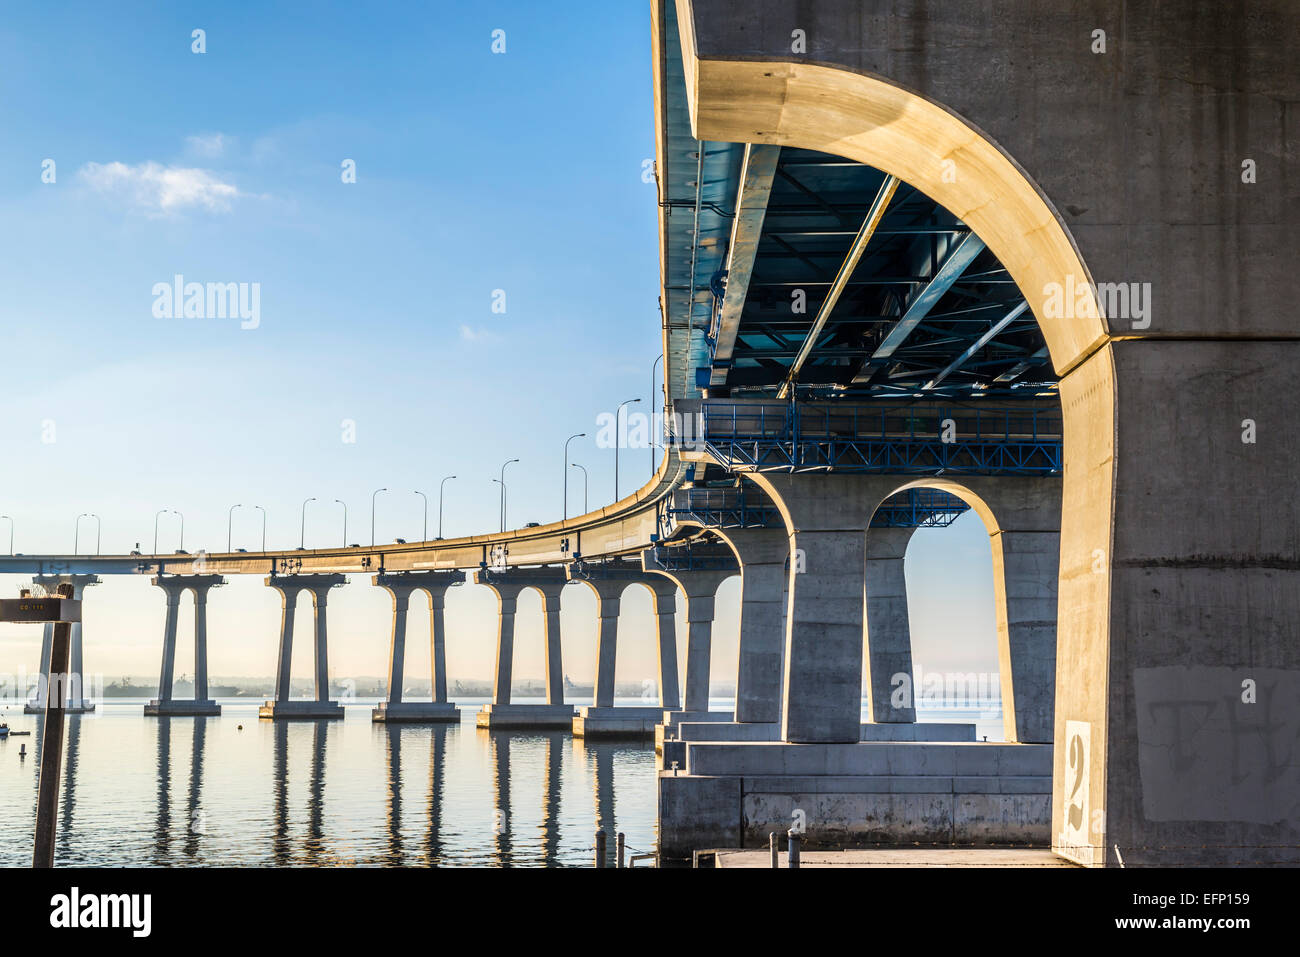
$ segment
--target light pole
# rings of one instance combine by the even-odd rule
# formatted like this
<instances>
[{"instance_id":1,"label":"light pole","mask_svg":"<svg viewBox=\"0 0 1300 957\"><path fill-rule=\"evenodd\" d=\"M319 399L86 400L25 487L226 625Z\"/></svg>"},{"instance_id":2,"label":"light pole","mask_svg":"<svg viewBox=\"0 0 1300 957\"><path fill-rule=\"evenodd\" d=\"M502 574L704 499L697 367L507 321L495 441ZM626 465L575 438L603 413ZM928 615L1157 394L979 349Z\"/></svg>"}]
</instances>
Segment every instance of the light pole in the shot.
<instances>
[{"instance_id":1,"label":"light pole","mask_svg":"<svg viewBox=\"0 0 1300 957\"><path fill-rule=\"evenodd\" d=\"M81 518L86 517L86 513L80 513L75 520L74 533L74 544L73 555L77 555L79 552L79 530Z\"/></svg>"},{"instance_id":2,"label":"light pole","mask_svg":"<svg viewBox=\"0 0 1300 957\"><path fill-rule=\"evenodd\" d=\"M567 520L567 486L568 450L569 444L574 438L585 437L585 433L580 433L569 437L565 442L564 451L565 466L564 473L564 501L563 518Z\"/></svg>"},{"instance_id":3,"label":"light pole","mask_svg":"<svg viewBox=\"0 0 1300 957\"><path fill-rule=\"evenodd\" d=\"M100 555L100 542L102 526L102 522L99 516L94 513L86 513L86 517L91 517L95 519L97 524L96 539L96 545L95 554Z\"/></svg>"},{"instance_id":4,"label":"light pole","mask_svg":"<svg viewBox=\"0 0 1300 957\"><path fill-rule=\"evenodd\" d=\"M372 548L375 544L375 504L377 496L380 492L385 492L389 490L386 488L376 489L372 494L372 509L371 520L372 542L371 541Z\"/></svg>"},{"instance_id":5,"label":"light pole","mask_svg":"<svg viewBox=\"0 0 1300 957\"><path fill-rule=\"evenodd\" d=\"M574 463L570 466L572 467L581 469L584 477L583 492L584 490L584 514L586 514L588 510L587 504L588 474L586 468L580 464Z\"/></svg>"},{"instance_id":6,"label":"light pole","mask_svg":"<svg viewBox=\"0 0 1300 957\"><path fill-rule=\"evenodd\" d=\"M346 503L338 499L334 499L335 502L343 506L343 547L347 549L347 530L348 512Z\"/></svg>"},{"instance_id":7,"label":"light pole","mask_svg":"<svg viewBox=\"0 0 1300 957\"><path fill-rule=\"evenodd\" d=\"M506 486L504 482L504 476L505 468L510 464L521 461L516 458L503 463L500 472L499 484L501 484L500 525L500 531L504 532L506 528Z\"/></svg>"},{"instance_id":8,"label":"light pole","mask_svg":"<svg viewBox=\"0 0 1300 957\"><path fill-rule=\"evenodd\" d=\"M656 432L662 438L662 425L656 431L654 420L654 410L652 410L651 419L650 444L651 466L651 476L653 477L655 470L655 462ZM663 358L662 352L652 365L652 387L651 396L653 397L659 387L655 373L655 369ZM659 411L666 413L666 409L661 405Z\"/></svg>"},{"instance_id":9,"label":"light pole","mask_svg":"<svg viewBox=\"0 0 1300 957\"><path fill-rule=\"evenodd\" d=\"M615 492L614 501L617 502L619 498L619 483L618 479L619 459L619 448L621 444L621 436L619 430L619 416L623 409L626 405L641 402L640 398L626 400L620 404L616 411L615 428Z\"/></svg>"},{"instance_id":10,"label":"light pole","mask_svg":"<svg viewBox=\"0 0 1300 957\"><path fill-rule=\"evenodd\" d=\"M266 511L261 505L255 505L254 508L262 512L262 552L266 552Z\"/></svg>"},{"instance_id":11,"label":"light pole","mask_svg":"<svg viewBox=\"0 0 1300 957\"><path fill-rule=\"evenodd\" d=\"M163 508L158 511L155 516L154 540L153 547L153 554L158 554L158 526L160 515L174 510Z\"/></svg>"},{"instance_id":12,"label":"light pole","mask_svg":"<svg viewBox=\"0 0 1300 957\"><path fill-rule=\"evenodd\" d=\"M443 477L440 483L439 502L439 529L438 540L442 540L443 536L443 525L442 521L443 515L443 494L445 486L445 482L458 477L454 475Z\"/></svg>"},{"instance_id":13,"label":"light pole","mask_svg":"<svg viewBox=\"0 0 1300 957\"><path fill-rule=\"evenodd\" d=\"M499 509L504 515L505 505L505 492L506 488L505 483L500 479L494 478L491 480L501 486L501 501ZM501 530L504 531L504 522L503 520Z\"/></svg>"},{"instance_id":14,"label":"light pole","mask_svg":"<svg viewBox=\"0 0 1300 957\"><path fill-rule=\"evenodd\" d=\"M9 554L13 556L13 532L14 526L13 519L6 515L2 515L0 519L5 519L9 521L10 525L9 548Z\"/></svg>"},{"instance_id":15,"label":"light pole","mask_svg":"<svg viewBox=\"0 0 1300 957\"><path fill-rule=\"evenodd\" d=\"M414 494L420 495L423 501L423 528L421 542L428 541L427 534L428 503L426 494L418 490L413 490Z\"/></svg>"},{"instance_id":16,"label":"light pole","mask_svg":"<svg viewBox=\"0 0 1300 957\"><path fill-rule=\"evenodd\" d=\"M317 500L314 496L304 500L301 507L300 550L305 550L305 519L306 507L309 502Z\"/></svg>"},{"instance_id":17,"label":"light pole","mask_svg":"<svg viewBox=\"0 0 1300 957\"><path fill-rule=\"evenodd\" d=\"M230 553L232 549L232 528L233 512L236 508L243 507L242 504L234 504L228 510L228 532L227 553Z\"/></svg>"},{"instance_id":18,"label":"light pole","mask_svg":"<svg viewBox=\"0 0 1300 957\"><path fill-rule=\"evenodd\" d=\"M182 512L178 510L173 510L175 514L177 514L180 520L180 539L178 545L178 552L183 552L184 530L184 517Z\"/></svg>"}]
</instances>

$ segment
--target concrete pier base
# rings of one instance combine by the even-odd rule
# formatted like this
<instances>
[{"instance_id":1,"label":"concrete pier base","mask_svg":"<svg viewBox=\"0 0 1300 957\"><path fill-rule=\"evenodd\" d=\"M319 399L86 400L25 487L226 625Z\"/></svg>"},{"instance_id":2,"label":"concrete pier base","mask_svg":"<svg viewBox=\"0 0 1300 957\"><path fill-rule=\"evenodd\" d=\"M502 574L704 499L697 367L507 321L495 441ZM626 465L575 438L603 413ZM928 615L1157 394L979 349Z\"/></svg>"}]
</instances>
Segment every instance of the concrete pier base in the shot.
<instances>
[{"instance_id":1,"label":"concrete pier base","mask_svg":"<svg viewBox=\"0 0 1300 957\"><path fill-rule=\"evenodd\" d=\"M579 708L578 713L572 720L572 732L575 737L620 737L653 738L656 725L662 721L664 712L663 707L612 707L587 706Z\"/></svg>"},{"instance_id":2,"label":"concrete pier base","mask_svg":"<svg viewBox=\"0 0 1300 957\"><path fill-rule=\"evenodd\" d=\"M663 755L661 767L670 768L676 760L680 769L686 767L685 750L687 742L776 742L780 740L780 727L779 723L683 722L671 727L661 725L656 727L656 750ZM864 742L976 742L975 724L965 723L924 723L863 723L860 728L860 740Z\"/></svg>"},{"instance_id":3,"label":"concrete pier base","mask_svg":"<svg viewBox=\"0 0 1300 957\"><path fill-rule=\"evenodd\" d=\"M770 831L783 832L801 821L805 847L830 849L915 843L942 846L1018 845L1047 847L1050 843L1052 746L965 742L866 742L858 744L719 743L686 743L686 770L659 772L659 848L665 859L689 859L695 849L723 846L765 847Z\"/></svg>"},{"instance_id":4,"label":"concrete pier base","mask_svg":"<svg viewBox=\"0 0 1300 957\"><path fill-rule=\"evenodd\" d=\"M478 728L499 729L570 729L576 714L575 709L569 705L525 704L487 704L476 715L476 724Z\"/></svg>"},{"instance_id":5,"label":"concrete pier base","mask_svg":"<svg viewBox=\"0 0 1300 957\"><path fill-rule=\"evenodd\" d=\"M64 714L85 714L95 712L96 704L88 700L83 700L77 705L65 705ZM27 715L44 714L46 709L43 701L30 701L24 704L23 713Z\"/></svg>"},{"instance_id":6,"label":"concrete pier base","mask_svg":"<svg viewBox=\"0 0 1300 957\"><path fill-rule=\"evenodd\" d=\"M459 723L461 718L460 711L454 704L447 702L404 701L398 702L382 701L372 711L372 721L380 723Z\"/></svg>"},{"instance_id":7,"label":"concrete pier base","mask_svg":"<svg viewBox=\"0 0 1300 957\"><path fill-rule=\"evenodd\" d=\"M144 706L144 716L150 716L169 717L174 716L216 716L221 714L221 706L210 699L199 700L187 699L178 699L164 700L154 699Z\"/></svg>"},{"instance_id":8,"label":"concrete pier base","mask_svg":"<svg viewBox=\"0 0 1300 957\"><path fill-rule=\"evenodd\" d=\"M333 701L303 700L273 701L267 700L259 709L259 718L282 720L317 719L331 719L344 717L343 706Z\"/></svg>"}]
</instances>

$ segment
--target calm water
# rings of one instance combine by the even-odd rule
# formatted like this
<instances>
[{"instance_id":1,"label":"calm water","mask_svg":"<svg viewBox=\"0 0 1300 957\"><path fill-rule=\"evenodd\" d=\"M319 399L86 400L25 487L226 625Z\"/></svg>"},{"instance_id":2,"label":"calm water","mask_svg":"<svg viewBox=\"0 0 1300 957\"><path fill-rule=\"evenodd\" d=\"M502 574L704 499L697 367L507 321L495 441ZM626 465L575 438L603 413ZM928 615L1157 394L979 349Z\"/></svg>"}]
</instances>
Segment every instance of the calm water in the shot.
<instances>
[{"instance_id":1,"label":"calm water","mask_svg":"<svg viewBox=\"0 0 1300 957\"><path fill-rule=\"evenodd\" d=\"M350 703L344 720L313 722L259 721L256 701L226 698L219 718L143 718L143 700L112 699L100 703L98 715L68 717L56 861L58 865L310 866L315 865L370 865L591 866L593 833L624 831L630 852L654 850L656 835L655 757L652 742L589 743L564 732L479 731L472 723L481 701L463 700L460 726L376 725L369 719L373 702ZM41 721L11 704L0 708L0 721L34 734L0 741L0 866L30 865ZM991 741L1001 738L1000 718L973 711L922 714L923 720L971 720ZM718 700L713 708L728 711L732 702Z\"/></svg>"},{"instance_id":2,"label":"calm water","mask_svg":"<svg viewBox=\"0 0 1300 957\"><path fill-rule=\"evenodd\" d=\"M143 700L113 699L100 703L98 716L69 716L56 859L58 865L590 865L595 830L624 831L629 847L652 851L655 839L655 757L652 743L587 743L564 732L479 731L472 722L481 702L464 700L461 726L377 725L370 721L371 702L350 704L343 720L312 722L259 721L256 701L226 699L217 718L143 718ZM0 745L0 865L29 865L40 743L38 719L10 705L0 715L15 730L32 729L32 737L11 737ZM24 741L29 755L17 757Z\"/></svg>"}]
</instances>

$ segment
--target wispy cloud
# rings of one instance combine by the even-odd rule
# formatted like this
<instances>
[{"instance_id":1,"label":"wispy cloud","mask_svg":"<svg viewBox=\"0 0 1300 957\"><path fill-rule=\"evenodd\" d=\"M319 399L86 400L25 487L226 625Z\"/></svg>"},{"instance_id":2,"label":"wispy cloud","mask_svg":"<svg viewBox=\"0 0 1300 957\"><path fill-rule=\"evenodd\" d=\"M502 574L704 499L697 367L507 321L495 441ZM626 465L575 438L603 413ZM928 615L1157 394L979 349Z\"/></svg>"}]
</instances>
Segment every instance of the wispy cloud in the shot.
<instances>
[{"instance_id":1,"label":"wispy cloud","mask_svg":"<svg viewBox=\"0 0 1300 957\"><path fill-rule=\"evenodd\" d=\"M212 212L229 212L232 200L243 195L232 183L222 181L216 174L204 169L166 166L151 161L133 166L118 162L86 164L78 173L79 177L97 191L121 198L137 207L156 214L169 214L189 208L199 208Z\"/></svg>"},{"instance_id":2,"label":"wispy cloud","mask_svg":"<svg viewBox=\"0 0 1300 957\"><path fill-rule=\"evenodd\" d=\"M224 153L228 142L223 133L218 133L187 136L186 141L187 150L192 154L209 158L219 157Z\"/></svg>"},{"instance_id":3,"label":"wispy cloud","mask_svg":"<svg viewBox=\"0 0 1300 957\"><path fill-rule=\"evenodd\" d=\"M497 335L485 329L475 329L462 323L459 328L460 332L460 337L463 341L472 342L487 342L494 341L498 339Z\"/></svg>"}]
</instances>

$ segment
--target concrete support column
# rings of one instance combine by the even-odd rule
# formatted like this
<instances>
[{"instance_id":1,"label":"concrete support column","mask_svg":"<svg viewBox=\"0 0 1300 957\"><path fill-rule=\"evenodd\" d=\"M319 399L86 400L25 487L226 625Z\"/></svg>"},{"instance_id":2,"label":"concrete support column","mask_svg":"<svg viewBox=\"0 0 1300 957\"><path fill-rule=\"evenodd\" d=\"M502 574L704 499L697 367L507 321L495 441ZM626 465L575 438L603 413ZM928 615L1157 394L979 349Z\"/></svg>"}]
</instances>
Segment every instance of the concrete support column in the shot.
<instances>
[{"instance_id":1,"label":"concrete support column","mask_svg":"<svg viewBox=\"0 0 1300 957\"><path fill-rule=\"evenodd\" d=\"M68 713L80 713L93 711L95 706L85 699L83 656L83 623L77 622L71 627L68 672L61 685L64 690L65 707ZM44 710L46 695L50 686L49 659L53 633L53 624L47 624L43 627L41 658L39 663L40 679L33 699L24 706L25 713L34 713ZM83 600L85 587L100 583L101 579L93 574L68 574L64 575L37 575L32 578L33 583L44 587L51 595L60 584L72 584L74 599Z\"/></svg>"},{"instance_id":2,"label":"concrete support column","mask_svg":"<svg viewBox=\"0 0 1300 957\"><path fill-rule=\"evenodd\" d=\"M275 702L286 702L290 701L292 644L297 600L301 589L296 584L274 585L280 591L282 599L282 618L277 663L275 694Z\"/></svg>"},{"instance_id":3,"label":"concrete support column","mask_svg":"<svg viewBox=\"0 0 1300 957\"><path fill-rule=\"evenodd\" d=\"M410 590L389 586L393 607L393 618L390 642L390 657L387 680L387 701L391 704L399 704L402 699L402 691L404 683L404 662Z\"/></svg>"},{"instance_id":4,"label":"concrete support column","mask_svg":"<svg viewBox=\"0 0 1300 957\"><path fill-rule=\"evenodd\" d=\"M959 481L938 479L924 483L967 499L983 520L990 535L999 659L999 680L1006 740L1024 743L1052 743L1055 706L1057 610L1062 509L1062 481L1054 477L968 476Z\"/></svg>"},{"instance_id":5,"label":"concrete support column","mask_svg":"<svg viewBox=\"0 0 1300 957\"><path fill-rule=\"evenodd\" d=\"M621 588L616 589L598 589L597 608L600 623L599 628L594 693L596 707L613 707L615 688L615 671Z\"/></svg>"},{"instance_id":6,"label":"concrete support column","mask_svg":"<svg viewBox=\"0 0 1300 957\"><path fill-rule=\"evenodd\" d=\"M264 584L279 590L282 596L282 621L276 683L276 698L272 701L266 701L259 710L259 717L277 719L299 719L342 718L343 706L329 700L327 605L329 589L346 583L347 579L343 574L318 573L287 576L268 576ZM313 609L314 700L291 701L291 673L292 643L296 602L303 589L311 592Z\"/></svg>"},{"instance_id":7,"label":"concrete support column","mask_svg":"<svg viewBox=\"0 0 1300 957\"><path fill-rule=\"evenodd\" d=\"M329 688L327 642L327 601L330 585L311 588L314 613L314 680L316 700L323 703L329 701Z\"/></svg>"},{"instance_id":8,"label":"concrete support column","mask_svg":"<svg viewBox=\"0 0 1300 957\"><path fill-rule=\"evenodd\" d=\"M788 577L789 535L783 528L754 528L718 531L737 555L741 573L741 608L736 683L735 721L742 723L772 723L780 721L784 627L784 594Z\"/></svg>"},{"instance_id":9,"label":"concrete support column","mask_svg":"<svg viewBox=\"0 0 1300 957\"><path fill-rule=\"evenodd\" d=\"M493 704L503 705L510 703L513 665L513 645L518 591L499 590L497 591L498 599L498 632L497 649Z\"/></svg>"},{"instance_id":10,"label":"concrete support column","mask_svg":"<svg viewBox=\"0 0 1300 957\"><path fill-rule=\"evenodd\" d=\"M430 571L380 572L372 577L372 583L388 591L394 605L386 699L371 711L372 721L381 723L396 722L414 723L459 722L459 710L447 702L444 626L444 602L446 589L464 580L459 571ZM410 599L416 590L423 590L429 599L430 622L431 701L411 700L404 699L405 665Z\"/></svg>"},{"instance_id":11,"label":"concrete support column","mask_svg":"<svg viewBox=\"0 0 1300 957\"><path fill-rule=\"evenodd\" d=\"M1000 685L1003 701L1004 735L1008 741L1051 743L1054 737L1057 623L1060 531L1002 531L993 537L994 574L999 642Z\"/></svg>"},{"instance_id":12,"label":"concrete support column","mask_svg":"<svg viewBox=\"0 0 1300 957\"><path fill-rule=\"evenodd\" d=\"M868 710L871 721L881 723L911 723L916 721L914 674L904 564L906 549L915 528L869 528L867 532L865 657ZM895 676L906 676L906 681L896 685ZM897 707L893 698L896 687L900 693Z\"/></svg>"},{"instance_id":13,"label":"concrete support column","mask_svg":"<svg viewBox=\"0 0 1300 957\"><path fill-rule=\"evenodd\" d=\"M207 596L210 588L226 583L220 575L158 575L151 582L164 591L166 602L163 648L157 697L144 706L144 715L158 717L219 715L221 707L209 699L207 647ZM176 648L180 599L186 590L193 591L195 606L194 629L194 691L192 699L175 699L173 695Z\"/></svg>"},{"instance_id":14,"label":"concrete support column","mask_svg":"<svg viewBox=\"0 0 1300 957\"><path fill-rule=\"evenodd\" d=\"M432 700L436 703L447 703L447 681L445 627L444 613L445 603L445 589L426 589L429 598L431 625L430 643L431 641Z\"/></svg>"},{"instance_id":15,"label":"concrete support column","mask_svg":"<svg viewBox=\"0 0 1300 957\"><path fill-rule=\"evenodd\" d=\"M665 709L679 709L681 702L678 668L675 619L676 609L676 583L666 580L661 584L652 585L655 595L655 613L658 649L660 704Z\"/></svg>"},{"instance_id":16,"label":"concrete support column","mask_svg":"<svg viewBox=\"0 0 1300 957\"><path fill-rule=\"evenodd\" d=\"M561 607L561 592L563 585L541 588L544 605L544 617L547 701L551 705L564 705L564 698L560 613Z\"/></svg>"},{"instance_id":17,"label":"concrete support column","mask_svg":"<svg viewBox=\"0 0 1300 957\"><path fill-rule=\"evenodd\" d=\"M43 627L40 657L38 665L39 679L33 696L25 710L44 709L46 696L49 685L49 673L51 648L53 633L53 623L46 623Z\"/></svg>"},{"instance_id":18,"label":"concrete support column","mask_svg":"<svg viewBox=\"0 0 1300 957\"><path fill-rule=\"evenodd\" d=\"M165 587L166 597L166 613L160 675L158 686L158 701L166 703L172 700L175 654L177 638L179 607L181 588Z\"/></svg>"},{"instance_id":19,"label":"concrete support column","mask_svg":"<svg viewBox=\"0 0 1300 957\"><path fill-rule=\"evenodd\" d=\"M208 586L198 586L193 589L195 606L194 617L194 699L201 701L209 700L209 693L207 645L207 620L206 615Z\"/></svg>"},{"instance_id":20,"label":"concrete support column","mask_svg":"<svg viewBox=\"0 0 1300 957\"><path fill-rule=\"evenodd\" d=\"M777 505L787 526L791 556L789 577L789 613L787 617L782 739L789 742L857 743L860 739L865 603L866 527L878 504L893 491L898 479L876 475L838 475L755 473L751 477Z\"/></svg>"}]
</instances>

